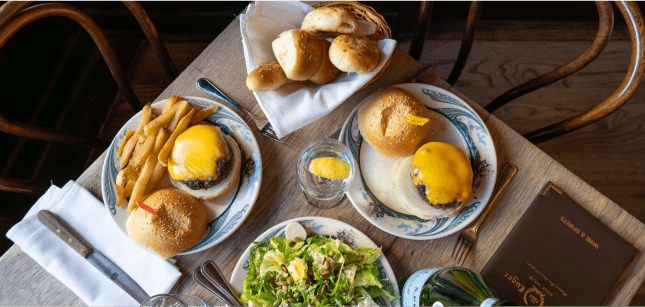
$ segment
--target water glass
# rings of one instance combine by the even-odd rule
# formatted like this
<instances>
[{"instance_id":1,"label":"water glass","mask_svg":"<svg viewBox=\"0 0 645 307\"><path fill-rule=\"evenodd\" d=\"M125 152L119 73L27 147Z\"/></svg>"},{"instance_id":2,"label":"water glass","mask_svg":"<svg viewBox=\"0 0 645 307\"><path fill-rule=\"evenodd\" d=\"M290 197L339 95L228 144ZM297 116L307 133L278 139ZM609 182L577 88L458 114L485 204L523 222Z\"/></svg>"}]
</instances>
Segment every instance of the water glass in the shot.
<instances>
[{"instance_id":1,"label":"water glass","mask_svg":"<svg viewBox=\"0 0 645 307\"><path fill-rule=\"evenodd\" d=\"M196 296L181 295L173 294L160 294L151 297L141 304L141 306L160 307L180 307L203 306L207 306L207 304L200 298Z\"/></svg>"},{"instance_id":2,"label":"water glass","mask_svg":"<svg viewBox=\"0 0 645 307\"><path fill-rule=\"evenodd\" d=\"M311 142L304 148L299 157L297 168L299 183L302 189L304 197L308 203L315 207L325 209L334 207L340 203L353 178L355 170L355 162L351 153L348 147L336 140L326 138ZM334 180L320 177L309 172L309 165L314 158L331 157L340 159L348 163L351 167L349 177L341 180Z\"/></svg>"}]
</instances>

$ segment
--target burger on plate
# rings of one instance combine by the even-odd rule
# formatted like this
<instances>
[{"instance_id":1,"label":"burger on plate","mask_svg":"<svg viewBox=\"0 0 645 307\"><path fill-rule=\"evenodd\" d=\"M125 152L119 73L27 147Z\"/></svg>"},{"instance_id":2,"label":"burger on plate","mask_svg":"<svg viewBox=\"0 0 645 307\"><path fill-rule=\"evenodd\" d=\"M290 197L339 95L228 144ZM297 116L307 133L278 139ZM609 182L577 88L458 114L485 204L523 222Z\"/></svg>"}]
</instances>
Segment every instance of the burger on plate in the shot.
<instances>
[{"instance_id":1,"label":"burger on plate","mask_svg":"<svg viewBox=\"0 0 645 307\"><path fill-rule=\"evenodd\" d=\"M405 159L395 175L401 203L414 215L426 219L434 219L452 216L459 212L472 192L473 178L473 172L469 160L461 150L452 144L441 142L429 142L420 147L413 156Z\"/></svg>"},{"instance_id":2,"label":"burger on plate","mask_svg":"<svg viewBox=\"0 0 645 307\"><path fill-rule=\"evenodd\" d=\"M240 175L241 163L242 158L240 149L234 139L223 133L219 127L206 124L200 124L189 128L178 136L168 160L168 170L173 185L195 197L206 200L215 198L223 194L236 185Z\"/></svg>"},{"instance_id":3,"label":"burger on plate","mask_svg":"<svg viewBox=\"0 0 645 307\"><path fill-rule=\"evenodd\" d=\"M191 247L201 240L207 230L208 218L206 210L201 202L187 193L175 188L166 188L154 192L145 197L143 203L155 211L156 215L140 207L136 208L129 217L126 226L128 234L132 241L148 248L164 258L172 257L186 249Z\"/></svg>"}]
</instances>

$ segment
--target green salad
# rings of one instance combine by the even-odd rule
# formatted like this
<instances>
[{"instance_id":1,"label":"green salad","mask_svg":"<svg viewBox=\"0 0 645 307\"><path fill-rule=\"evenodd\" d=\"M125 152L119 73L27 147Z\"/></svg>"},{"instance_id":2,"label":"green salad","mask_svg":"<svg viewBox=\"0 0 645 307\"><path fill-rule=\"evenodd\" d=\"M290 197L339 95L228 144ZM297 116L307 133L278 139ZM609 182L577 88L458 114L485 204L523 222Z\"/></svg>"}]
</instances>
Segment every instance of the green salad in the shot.
<instances>
[{"instance_id":1,"label":"green salad","mask_svg":"<svg viewBox=\"0 0 645 307\"><path fill-rule=\"evenodd\" d=\"M314 235L304 240L297 238L293 241L280 237L274 237L264 242L255 242L250 251L247 275L242 287L241 301L248 306L313 306L374 305L373 298L383 294L392 301L396 298L390 294L391 289L386 289L377 278L381 249L360 247L353 249L338 239Z\"/></svg>"}]
</instances>

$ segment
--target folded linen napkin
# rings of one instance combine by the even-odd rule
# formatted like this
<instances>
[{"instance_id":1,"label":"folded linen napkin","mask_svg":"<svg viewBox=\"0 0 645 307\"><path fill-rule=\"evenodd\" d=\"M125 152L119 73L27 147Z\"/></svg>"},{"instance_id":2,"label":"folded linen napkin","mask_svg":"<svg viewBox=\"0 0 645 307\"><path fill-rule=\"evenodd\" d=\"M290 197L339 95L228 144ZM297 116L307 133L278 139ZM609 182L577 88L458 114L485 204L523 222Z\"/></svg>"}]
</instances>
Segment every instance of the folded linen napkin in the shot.
<instances>
[{"instance_id":1,"label":"folded linen napkin","mask_svg":"<svg viewBox=\"0 0 645 307\"><path fill-rule=\"evenodd\" d=\"M389 59L393 52L397 41L390 39L385 39L378 42L377 47L381 54L379 65L370 73L362 75L341 73L334 82L324 85L318 85L310 81L298 82L285 85L275 91L263 92L254 92L255 97L280 139L294 131L311 123L329 113L371 80L381 69ZM304 16L314 8L301 2L287 2L257 1L256 4L250 4L245 13L240 15L240 23L247 73L266 63L276 60L271 45L272 41L282 32L292 29L299 29Z\"/></svg>"},{"instance_id":2,"label":"folded linen napkin","mask_svg":"<svg viewBox=\"0 0 645 307\"><path fill-rule=\"evenodd\" d=\"M111 218L102 203L77 183L70 181L62 189L52 185L48 190L32 207L23 219L8 231L7 236L12 240L28 255L82 299L89 306L139 306L137 302L38 221L36 213L42 209L47 209L55 213L97 250L103 254L131 277L150 295L168 293L181 275L178 269L166 260L142 249L132 242L119 228Z\"/></svg>"}]
</instances>

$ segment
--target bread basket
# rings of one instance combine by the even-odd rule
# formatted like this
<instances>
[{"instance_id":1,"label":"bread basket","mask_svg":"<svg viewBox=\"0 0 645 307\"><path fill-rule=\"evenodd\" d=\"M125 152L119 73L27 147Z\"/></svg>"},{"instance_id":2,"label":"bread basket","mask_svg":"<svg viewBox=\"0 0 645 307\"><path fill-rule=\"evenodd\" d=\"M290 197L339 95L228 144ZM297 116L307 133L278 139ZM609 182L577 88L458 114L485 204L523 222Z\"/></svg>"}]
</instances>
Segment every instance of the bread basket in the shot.
<instances>
[{"instance_id":1,"label":"bread basket","mask_svg":"<svg viewBox=\"0 0 645 307\"><path fill-rule=\"evenodd\" d=\"M376 33L367 37L372 40L391 39L392 37L391 30L384 18L371 7L362 4L356 1L324 1L313 5L314 8L325 7L338 7L347 9L353 13L357 19L371 23L376 24ZM364 88L371 83L378 79L382 75L392 58L392 55L379 72L366 84L361 88Z\"/></svg>"}]
</instances>

